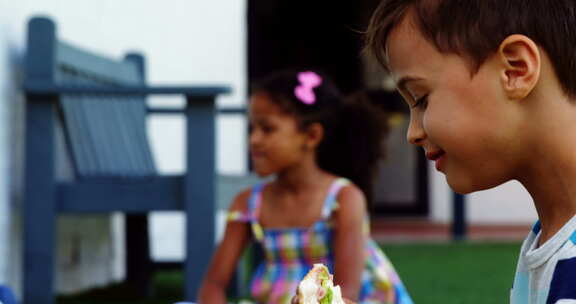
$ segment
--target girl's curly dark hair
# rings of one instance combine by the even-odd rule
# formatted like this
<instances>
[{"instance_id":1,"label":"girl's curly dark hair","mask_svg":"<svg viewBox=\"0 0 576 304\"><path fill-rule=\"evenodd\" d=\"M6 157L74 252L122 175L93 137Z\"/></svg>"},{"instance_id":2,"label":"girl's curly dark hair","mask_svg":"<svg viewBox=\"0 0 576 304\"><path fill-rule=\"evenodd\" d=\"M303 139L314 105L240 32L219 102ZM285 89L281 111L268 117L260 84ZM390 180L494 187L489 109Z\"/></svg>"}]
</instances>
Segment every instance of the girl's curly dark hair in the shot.
<instances>
[{"instance_id":1,"label":"girl's curly dark hair","mask_svg":"<svg viewBox=\"0 0 576 304\"><path fill-rule=\"evenodd\" d=\"M336 175L348 178L363 191L369 203L371 203L373 185L379 159L383 156L383 140L387 133L387 119L384 111L375 106L367 94L356 94L349 97L344 97L329 77L319 72L315 72L322 77L322 83L313 89L317 101L312 104L303 103L294 94L295 87L299 85L298 75L303 70L284 70L272 74L254 85L251 93L264 93L287 114L292 115L297 121L299 128L304 129L313 123L320 123L324 129L324 137L318 147L316 157L319 167Z\"/></svg>"}]
</instances>

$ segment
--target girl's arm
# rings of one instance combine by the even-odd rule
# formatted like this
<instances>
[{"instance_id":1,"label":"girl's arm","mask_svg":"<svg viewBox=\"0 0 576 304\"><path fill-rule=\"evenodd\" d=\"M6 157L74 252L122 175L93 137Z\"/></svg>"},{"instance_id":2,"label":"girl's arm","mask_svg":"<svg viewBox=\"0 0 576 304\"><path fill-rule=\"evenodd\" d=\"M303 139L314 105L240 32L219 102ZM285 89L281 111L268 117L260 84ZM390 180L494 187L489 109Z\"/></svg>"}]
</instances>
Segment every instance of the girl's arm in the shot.
<instances>
[{"instance_id":1,"label":"girl's arm","mask_svg":"<svg viewBox=\"0 0 576 304\"><path fill-rule=\"evenodd\" d=\"M335 215L334 253L335 257L334 273L335 285L340 285L343 297L352 300L357 300L361 286L361 278L365 262L365 250L366 236L363 231L366 212L366 202L363 193L354 184L343 188L339 193L337 199L339 206Z\"/></svg>"},{"instance_id":2,"label":"girl's arm","mask_svg":"<svg viewBox=\"0 0 576 304\"><path fill-rule=\"evenodd\" d=\"M202 304L227 304L225 290L235 270L239 259L250 239L249 223L238 221L228 221L224 235L222 240L213 256L199 291L198 302ZM251 191L245 190L236 196L230 208L230 212L239 211L245 214L248 209L248 201Z\"/></svg>"}]
</instances>

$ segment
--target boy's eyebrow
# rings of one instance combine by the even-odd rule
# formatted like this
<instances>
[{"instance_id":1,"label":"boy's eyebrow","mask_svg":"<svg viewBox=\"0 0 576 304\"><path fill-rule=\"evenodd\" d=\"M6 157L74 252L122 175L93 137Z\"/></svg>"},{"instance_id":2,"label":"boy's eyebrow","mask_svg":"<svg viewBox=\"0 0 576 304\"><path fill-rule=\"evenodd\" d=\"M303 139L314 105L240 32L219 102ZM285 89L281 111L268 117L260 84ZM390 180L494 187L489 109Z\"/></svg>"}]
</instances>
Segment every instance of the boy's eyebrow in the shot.
<instances>
[{"instance_id":1,"label":"boy's eyebrow","mask_svg":"<svg viewBox=\"0 0 576 304\"><path fill-rule=\"evenodd\" d=\"M397 83L397 88L405 92L407 83L414 81L422 80L423 78L411 76L405 76L401 78L400 79Z\"/></svg>"}]
</instances>

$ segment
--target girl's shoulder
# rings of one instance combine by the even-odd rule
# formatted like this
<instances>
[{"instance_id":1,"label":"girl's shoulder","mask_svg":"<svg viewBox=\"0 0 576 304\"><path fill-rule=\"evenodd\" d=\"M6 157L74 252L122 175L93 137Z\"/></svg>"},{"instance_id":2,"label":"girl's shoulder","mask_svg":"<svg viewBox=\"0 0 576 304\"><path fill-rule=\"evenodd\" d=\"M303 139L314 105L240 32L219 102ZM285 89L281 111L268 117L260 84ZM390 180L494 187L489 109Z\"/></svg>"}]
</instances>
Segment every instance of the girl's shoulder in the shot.
<instances>
[{"instance_id":1,"label":"girl's shoulder","mask_svg":"<svg viewBox=\"0 0 576 304\"><path fill-rule=\"evenodd\" d=\"M251 213L250 203L253 197L255 191L259 185L255 185L247 188L237 193L234 198L228 210L228 221L249 221Z\"/></svg>"},{"instance_id":2,"label":"girl's shoulder","mask_svg":"<svg viewBox=\"0 0 576 304\"><path fill-rule=\"evenodd\" d=\"M332 189L329 191L334 191L335 199L339 202L351 201L356 202L361 202L365 201L365 197L361 189L351 181L347 178L335 176L334 182L332 184Z\"/></svg>"},{"instance_id":3,"label":"girl's shoulder","mask_svg":"<svg viewBox=\"0 0 576 304\"><path fill-rule=\"evenodd\" d=\"M360 188L351 182L347 182L341 186L336 196L336 200L337 206L335 210L336 212L336 217L341 220L344 218L363 218L366 213L366 200L365 196Z\"/></svg>"},{"instance_id":4,"label":"girl's shoulder","mask_svg":"<svg viewBox=\"0 0 576 304\"><path fill-rule=\"evenodd\" d=\"M253 189L253 187L249 187L247 188L242 190L236 194L229 208L229 211L247 211L249 199L250 199Z\"/></svg>"},{"instance_id":5,"label":"girl's shoulder","mask_svg":"<svg viewBox=\"0 0 576 304\"><path fill-rule=\"evenodd\" d=\"M350 182L348 182L341 187L337 195L337 199L339 202L346 201L354 201L356 202L365 201L365 198L363 193L358 186Z\"/></svg>"}]
</instances>

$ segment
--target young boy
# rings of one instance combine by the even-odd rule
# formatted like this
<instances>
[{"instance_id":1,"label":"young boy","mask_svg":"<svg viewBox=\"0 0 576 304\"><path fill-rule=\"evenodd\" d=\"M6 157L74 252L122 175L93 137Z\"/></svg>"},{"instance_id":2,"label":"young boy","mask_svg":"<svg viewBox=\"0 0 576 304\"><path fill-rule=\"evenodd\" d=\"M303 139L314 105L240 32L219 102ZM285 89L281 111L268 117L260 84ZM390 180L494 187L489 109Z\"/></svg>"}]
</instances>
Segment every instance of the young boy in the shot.
<instances>
[{"instance_id":1,"label":"young boy","mask_svg":"<svg viewBox=\"0 0 576 304\"><path fill-rule=\"evenodd\" d=\"M424 149L427 157L435 162L436 169L444 173L450 186L458 193L468 193L494 187L513 179L522 183L532 196L539 219L522 246L511 296L511 304L539 303L576 303L576 119L576 0L387 0L382 2L372 18L367 34L367 46L394 78L398 89L411 108L411 116L408 141Z\"/></svg>"}]
</instances>

